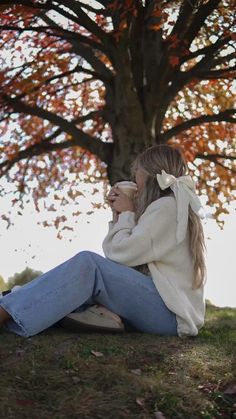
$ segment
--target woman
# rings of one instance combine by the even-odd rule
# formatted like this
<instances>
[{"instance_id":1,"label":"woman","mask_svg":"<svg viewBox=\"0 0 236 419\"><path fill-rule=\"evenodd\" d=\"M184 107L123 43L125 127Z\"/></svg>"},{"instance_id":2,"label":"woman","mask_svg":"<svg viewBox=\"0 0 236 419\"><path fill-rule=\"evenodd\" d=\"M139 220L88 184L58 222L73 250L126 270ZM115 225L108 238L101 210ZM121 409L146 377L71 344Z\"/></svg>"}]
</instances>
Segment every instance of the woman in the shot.
<instances>
[{"instance_id":1,"label":"woman","mask_svg":"<svg viewBox=\"0 0 236 419\"><path fill-rule=\"evenodd\" d=\"M149 147L135 159L132 168L132 173L137 185L137 196L135 203L118 188L112 187L108 197L112 210L117 213L117 220L109 222L109 231L103 242L105 258L95 253L86 251L79 253L67 261L41 276L14 293L10 293L0 299L0 322L9 330L23 336L32 336L42 331L85 304L99 303L118 315L136 329L143 332L174 336L196 335L204 323L205 307L203 295L203 288L205 276L204 247L203 230L199 216L201 205L194 188L194 184L190 176L186 176L187 166L179 150L167 145Z\"/></svg>"}]
</instances>

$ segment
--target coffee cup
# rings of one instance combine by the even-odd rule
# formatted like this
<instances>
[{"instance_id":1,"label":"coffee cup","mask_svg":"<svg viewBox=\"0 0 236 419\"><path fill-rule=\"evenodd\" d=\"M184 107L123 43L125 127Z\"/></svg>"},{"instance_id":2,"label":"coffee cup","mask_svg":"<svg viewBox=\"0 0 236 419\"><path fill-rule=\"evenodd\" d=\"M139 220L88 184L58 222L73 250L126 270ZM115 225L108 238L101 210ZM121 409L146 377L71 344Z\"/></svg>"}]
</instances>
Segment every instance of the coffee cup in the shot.
<instances>
[{"instance_id":1,"label":"coffee cup","mask_svg":"<svg viewBox=\"0 0 236 419\"><path fill-rule=\"evenodd\" d=\"M137 187L136 183L135 183L131 181L120 181L122 182L118 182L114 185L117 187L124 193L132 199L133 199L135 194L137 191Z\"/></svg>"}]
</instances>

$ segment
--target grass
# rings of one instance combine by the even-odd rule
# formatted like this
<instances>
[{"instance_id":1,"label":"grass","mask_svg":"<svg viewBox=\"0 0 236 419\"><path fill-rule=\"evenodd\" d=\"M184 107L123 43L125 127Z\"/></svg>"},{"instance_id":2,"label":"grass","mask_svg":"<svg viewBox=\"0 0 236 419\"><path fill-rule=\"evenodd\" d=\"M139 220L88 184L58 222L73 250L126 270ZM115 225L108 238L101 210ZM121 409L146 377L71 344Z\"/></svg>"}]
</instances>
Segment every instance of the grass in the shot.
<instances>
[{"instance_id":1,"label":"grass","mask_svg":"<svg viewBox=\"0 0 236 419\"><path fill-rule=\"evenodd\" d=\"M33 419L60 418L70 419L139 418L184 418L191 419L236 418L236 405L235 394L227 394L226 390L236 383L234 365L236 341L236 309L220 308L208 305L206 323L198 336L193 338L160 337L155 335L132 332L123 334L73 333L62 328L54 327L35 337L26 339L4 332L0 333L0 418L29 418Z\"/></svg>"}]
</instances>

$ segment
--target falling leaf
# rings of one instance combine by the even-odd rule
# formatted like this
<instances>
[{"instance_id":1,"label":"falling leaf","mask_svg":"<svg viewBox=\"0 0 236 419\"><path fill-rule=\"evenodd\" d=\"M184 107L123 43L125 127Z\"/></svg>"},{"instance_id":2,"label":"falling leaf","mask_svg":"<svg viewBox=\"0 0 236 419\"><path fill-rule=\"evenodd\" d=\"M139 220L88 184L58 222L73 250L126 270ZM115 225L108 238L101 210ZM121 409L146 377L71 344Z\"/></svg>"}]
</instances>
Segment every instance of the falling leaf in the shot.
<instances>
[{"instance_id":1,"label":"falling leaf","mask_svg":"<svg viewBox=\"0 0 236 419\"><path fill-rule=\"evenodd\" d=\"M75 211L77 212L73 212L72 215L74 216L78 216L83 213L80 211Z\"/></svg>"},{"instance_id":2,"label":"falling leaf","mask_svg":"<svg viewBox=\"0 0 236 419\"><path fill-rule=\"evenodd\" d=\"M91 350L91 354L92 354L96 357L102 357L105 355L101 352L99 352Z\"/></svg>"},{"instance_id":3,"label":"falling leaf","mask_svg":"<svg viewBox=\"0 0 236 419\"><path fill-rule=\"evenodd\" d=\"M94 209L99 209L103 206L102 205L101 203L95 203L91 202L92 205Z\"/></svg>"},{"instance_id":4,"label":"falling leaf","mask_svg":"<svg viewBox=\"0 0 236 419\"><path fill-rule=\"evenodd\" d=\"M157 419L166 419L166 418L161 411L155 411L154 414L154 418Z\"/></svg>"}]
</instances>

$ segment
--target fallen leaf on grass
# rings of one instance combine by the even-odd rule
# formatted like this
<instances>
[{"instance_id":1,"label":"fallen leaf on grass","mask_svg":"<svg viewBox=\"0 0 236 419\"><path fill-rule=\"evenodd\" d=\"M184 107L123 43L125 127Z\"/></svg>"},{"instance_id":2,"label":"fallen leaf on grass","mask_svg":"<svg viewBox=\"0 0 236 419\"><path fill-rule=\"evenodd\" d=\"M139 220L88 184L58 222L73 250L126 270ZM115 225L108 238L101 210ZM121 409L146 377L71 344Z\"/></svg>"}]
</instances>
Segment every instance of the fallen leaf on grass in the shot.
<instances>
[{"instance_id":1,"label":"fallen leaf on grass","mask_svg":"<svg viewBox=\"0 0 236 419\"><path fill-rule=\"evenodd\" d=\"M213 392L217 391L219 386L219 384L211 383L208 382L201 385L198 385L198 389L206 393L211 394Z\"/></svg>"},{"instance_id":2,"label":"fallen leaf on grass","mask_svg":"<svg viewBox=\"0 0 236 419\"><path fill-rule=\"evenodd\" d=\"M91 350L91 354L92 354L97 357L102 357L105 355L101 352L99 352Z\"/></svg>"},{"instance_id":3,"label":"fallen leaf on grass","mask_svg":"<svg viewBox=\"0 0 236 419\"><path fill-rule=\"evenodd\" d=\"M72 376L72 380L74 384L77 384L81 382L81 379L80 378L76 376Z\"/></svg>"},{"instance_id":4,"label":"fallen leaf on grass","mask_svg":"<svg viewBox=\"0 0 236 419\"><path fill-rule=\"evenodd\" d=\"M145 398L138 398L140 397L136 398L136 403L140 406L144 408L145 406Z\"/></svg>"},{"instance_id":5,"label":"fallen leaf on grass","mask_svg":"<svg viewBox=\"0 0 236 419\"><path fill-rule=\"evenodd\" d=\"M142 373L141 369L132 369L130 372L136 375L141 375Z\"/></svg>"},{"instance_id":6,"label":"fallen leaf on grass","mask_svg":"<svg viewBox=\"0 0 236 419\"><path fill-rule=\"evenodd\" d=\"M166 419L166 418L161 411L155 411L154 414L154 418L157 419Z\"/></svg>"}]
</instances>

